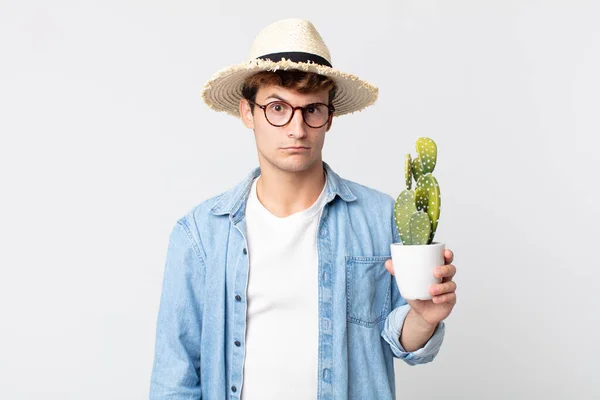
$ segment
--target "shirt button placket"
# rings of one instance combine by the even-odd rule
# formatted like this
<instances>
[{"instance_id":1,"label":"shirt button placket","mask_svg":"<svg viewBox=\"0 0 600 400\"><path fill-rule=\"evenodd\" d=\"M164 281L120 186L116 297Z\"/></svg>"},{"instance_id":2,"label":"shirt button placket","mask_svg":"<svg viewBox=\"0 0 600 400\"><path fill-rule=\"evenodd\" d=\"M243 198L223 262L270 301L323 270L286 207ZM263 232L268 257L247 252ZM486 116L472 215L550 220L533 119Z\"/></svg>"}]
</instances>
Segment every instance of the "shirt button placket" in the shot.
<instances>
[{"instance_id":1,"label":"shirt button placket","mask_svg":"<svg viewBox=\"0 0 600 400\"><path fill-rule=\"evenodd\" d=\"M331 257L331 238L328 231L328 227L326 222L324 222L319 233L318 246L319 254L323 256L320 261L321 277L319 290L320 294L319 303L320 312L319 359L320 357L321 370L319 388L319 399L330 400L333 396L333 369L332 350L333 342L332 299L333 295L332 291L334 279L332 273L333 269Z\"/></svg>"},{"instance_id":2,"label":"shirt button placket","mask_svg":"<svg viewBox=\"0 0 600 400\"><path fill-rule=\"evenodd\" d=\"M241 302L242 300L241 296L238 294L239 295L235 295L235 298L236 302ZM237 391L237 387L234 385L231 386L231 391L232 393L236 393ZM241 346L241 342L237 340L234 343L235 346L239 348ZM247 256L248 252L247 248L244 247L242 251L243 254Z\"/></svg>"}]
</instances>

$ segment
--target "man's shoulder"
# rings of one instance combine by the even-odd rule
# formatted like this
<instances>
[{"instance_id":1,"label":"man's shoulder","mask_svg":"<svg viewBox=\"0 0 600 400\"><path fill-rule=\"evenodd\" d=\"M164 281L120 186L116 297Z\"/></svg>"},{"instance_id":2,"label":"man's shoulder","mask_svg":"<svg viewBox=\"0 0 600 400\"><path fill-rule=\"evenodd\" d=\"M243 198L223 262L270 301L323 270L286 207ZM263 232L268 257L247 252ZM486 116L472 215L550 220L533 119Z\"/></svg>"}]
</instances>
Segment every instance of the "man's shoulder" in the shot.
<instances>
[{"instance_id":1,"label":"man's shoulder","mask_svg":"<svg viewBox=\"0 0 600 400\"><path fill-rule=\"evenodd\" d=\"M230 188L216 195L207 198L194 205L182 214L179 219L180 223L182 221L192 222L193 221L205 221L208 219L215 217L220 217L214 213L215 207L220 204L225 197L233 190Z\"/></svg>"},{"instance_id":2,"label":"man's shoulder","mask_svg":"<svg viewBox=\"0 0 600 400\"><path fill-rule=\"evenodd\" d=\"M395 199L391 195L384 192L378 189L373 188L349 179L341 178L351 191L357 198L359 204L361 205L375 202L387 206L393 206Z\"/></svg>"},{"instance_id":3,"label":"man's shoulder","mask_svg":"<svg viewBox=\"0 0 600 400\"><path fill-rule=\"evenodd\" d=\"M229 189L211 197L206 198L188 209L177 220L176 224L181 225L189 237L195 244L204 258L205 253L205 248L210 248L219 244L224 236L226 237L230 223L228 214L222 211L221 206L235 188Z\"/></svg>"},{"instance_id":4,"label":"man's shoulder","mask_svg":"<svg viewBox=\"0 0 600 400\"><path fill-rule=\"evenodd\" d=\"M347 216L356 230L366 235L370 235L376 243L386 243L390 240L394 240L394 212L395 200L391 195L386 193L381 190L350 180L344 178L344 183L355 197L354 201L349 202L347 207L345 207Z\"/></svg>"},{"instance_id":5,"label":"man's shoulder","mask_svg":"<svg viewBox=\"0 0 600 400\"><path fill-rule=\"evenodd\" d=\"M223 217L234 211L239 206L239 202L245 194L252 180L258 174L256 169L247 174L243 179L240 179L233 183L223 191L205 199L193 206L180 218L182 219L193 220L206 222L206 219L223 220Z\"/></svg>"}]
</instances>

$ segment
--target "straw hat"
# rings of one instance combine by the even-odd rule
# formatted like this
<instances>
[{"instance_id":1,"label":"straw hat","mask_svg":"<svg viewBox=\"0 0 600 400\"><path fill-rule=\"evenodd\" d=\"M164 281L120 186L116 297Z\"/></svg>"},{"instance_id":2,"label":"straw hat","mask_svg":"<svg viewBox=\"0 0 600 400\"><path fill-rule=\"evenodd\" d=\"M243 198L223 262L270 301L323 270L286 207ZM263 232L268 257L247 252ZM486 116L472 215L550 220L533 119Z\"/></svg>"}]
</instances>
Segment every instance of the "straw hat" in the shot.
<instances>
[{"instance_id":1,"label":"straw hat","mask_svg":"<svg viewBox=\"0 0 600 400\"><path fill-rule=\"evenodd\" d=\"M294 69L313 72L327 76L334 81L338 89L333 104L336 110L335 115L339 116L361 110L375 102L378 95L378 88L354 75L340 71L332 67L330 52L312 23L306 20L298 19L286 19L275 22L263 29L256 37L251 48L249 60L240 64L227 67L217 72L205 85L202 91L202 96L207 105L216 111L228 113L239 118L239 103L242 96L242 84L246 78L261 71L270 71Z\"/></svg>"}]
</instances>

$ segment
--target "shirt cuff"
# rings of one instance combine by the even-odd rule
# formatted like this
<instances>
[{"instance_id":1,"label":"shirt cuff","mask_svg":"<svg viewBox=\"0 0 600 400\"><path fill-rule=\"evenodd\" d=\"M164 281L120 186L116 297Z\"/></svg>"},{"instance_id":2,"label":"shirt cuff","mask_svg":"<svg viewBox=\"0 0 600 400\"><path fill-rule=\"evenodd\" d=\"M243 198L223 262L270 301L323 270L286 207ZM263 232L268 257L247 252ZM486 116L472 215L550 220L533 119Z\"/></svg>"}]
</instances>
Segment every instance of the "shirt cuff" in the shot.
<instances>
[{"instance_id":1,"label":"shirt cuff","mask_svg":"<svg viewBox=\"0 0 600 400\"><path fill-rule=\"evenodd\" d=\"M410 305L406 304L393 310L386 319L384 328L381 334L383 338L390 346L395 357L402 359L409 365L414 365L427 363L433 361L440 349L445 332L445 325L443 321L439 322L432 336L423 347L413 352L407 352L402 346L399 340L404 321L410 309Z\"/></svg>"}]
</instances>

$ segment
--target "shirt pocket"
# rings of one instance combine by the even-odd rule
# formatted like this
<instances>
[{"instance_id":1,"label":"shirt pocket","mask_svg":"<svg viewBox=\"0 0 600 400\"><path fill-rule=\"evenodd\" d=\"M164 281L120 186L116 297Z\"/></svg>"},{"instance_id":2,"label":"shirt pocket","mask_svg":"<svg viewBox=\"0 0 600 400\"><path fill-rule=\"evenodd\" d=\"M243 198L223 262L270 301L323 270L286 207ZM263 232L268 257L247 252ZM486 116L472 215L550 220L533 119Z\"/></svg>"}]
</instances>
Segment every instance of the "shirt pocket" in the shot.
<instances>
[{"instance_id":1,"label":"shirt pocket","mask_svg":"<svg viewBox=\"0 0 600 400\"><path fill-rule=\"evenodd\" d=\"M391 289L390 287L392 275L385 269L385 262L391 257L381 256L346 256L347 296L347 321L353 323L369 327L371 327L384 320L389 312Z\"/></svg>"}]
</instances>

